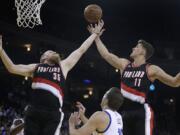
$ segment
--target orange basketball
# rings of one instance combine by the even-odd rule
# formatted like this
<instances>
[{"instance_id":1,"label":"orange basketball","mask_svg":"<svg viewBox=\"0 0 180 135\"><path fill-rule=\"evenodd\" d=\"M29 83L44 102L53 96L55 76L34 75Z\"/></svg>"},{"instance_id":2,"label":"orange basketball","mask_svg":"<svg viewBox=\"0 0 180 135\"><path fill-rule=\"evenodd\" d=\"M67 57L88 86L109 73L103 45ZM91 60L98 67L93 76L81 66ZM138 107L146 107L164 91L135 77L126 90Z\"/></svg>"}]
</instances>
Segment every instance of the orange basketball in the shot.
<instances>
[{"instance_id":1,"label":"orange basketball","mask_svg":"<svg viewBox=\"0 0 180 135\"><path fill-rule=\"evenodd\" d=\"M86 20L90 23L97 23L102 17L102 11L101 7L95 4L91 4L87 6L84 10L84 16Z\"/></svg>"}]
</instances>

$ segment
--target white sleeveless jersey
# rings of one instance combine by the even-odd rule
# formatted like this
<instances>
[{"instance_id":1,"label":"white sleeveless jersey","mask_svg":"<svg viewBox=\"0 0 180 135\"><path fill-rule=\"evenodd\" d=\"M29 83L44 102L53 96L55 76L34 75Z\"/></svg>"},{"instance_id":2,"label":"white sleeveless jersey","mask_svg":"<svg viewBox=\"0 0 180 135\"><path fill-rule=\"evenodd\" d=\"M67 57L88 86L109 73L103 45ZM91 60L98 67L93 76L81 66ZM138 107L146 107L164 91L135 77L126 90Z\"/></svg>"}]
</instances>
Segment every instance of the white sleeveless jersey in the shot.
<instances>
[{"instance_id":1,"label":"white sleeveless jersey","mask_svg":"<svg viewBox=\"0 0 180 135\"><path fill-rule=\"evenodd\" d=\"M108 125L106 129L102 132L99 132L103 135L123 135L122 131L123 129L123 124L121 115L116 111L112 111L112 110L107 109L103 111L108 115L110 120Z\"/></svg>"}]
</instances>

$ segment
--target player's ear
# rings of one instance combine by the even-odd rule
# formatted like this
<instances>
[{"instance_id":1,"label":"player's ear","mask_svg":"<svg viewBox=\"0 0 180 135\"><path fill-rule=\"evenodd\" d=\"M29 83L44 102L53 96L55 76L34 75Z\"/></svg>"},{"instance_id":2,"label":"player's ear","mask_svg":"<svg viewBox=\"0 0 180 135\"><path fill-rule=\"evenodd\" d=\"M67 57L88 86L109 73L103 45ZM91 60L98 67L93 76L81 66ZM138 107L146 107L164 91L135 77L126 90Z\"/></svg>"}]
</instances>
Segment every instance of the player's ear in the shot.
<instances>
[{"instance_id":1,"label":"player's ear","mask_svg":"<svg viewBox=\"0 0 180 135\"><path fill-rule=\"evenodd\" d=\"M147 50L143 49L143 54L146 58L146 51Z\"/></svg>"},{"instance_id":2,"label":"player's ear","mask_svg":"<svg viewBox=\"0 0 180 135\"><path fill-rule=\"evenodd\" d=\"M108 100L109 99L105 98L104 103L106 105L108 105Z\"/></svg>"}]
</instances>

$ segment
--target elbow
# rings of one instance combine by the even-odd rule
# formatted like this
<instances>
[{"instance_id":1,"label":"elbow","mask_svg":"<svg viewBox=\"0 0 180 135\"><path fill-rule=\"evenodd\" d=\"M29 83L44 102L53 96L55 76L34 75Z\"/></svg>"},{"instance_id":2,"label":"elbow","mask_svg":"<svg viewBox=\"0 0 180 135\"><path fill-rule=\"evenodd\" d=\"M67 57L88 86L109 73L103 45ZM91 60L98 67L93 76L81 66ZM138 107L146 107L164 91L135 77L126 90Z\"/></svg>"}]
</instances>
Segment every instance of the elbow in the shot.
<instances>
[{"instance_id":1,"label":"elbow","mask_svg":"<svg viewBox=\"0 0 180 135\"><path fill-rule=\"evenodd\" d=\"M174 80L172 84L172 87L176 87L174 88L180 87L180 81L176 80Z\"/></svg>"},{"instance_id":2,"label":"elbow","mask_svg":"<svg viewBox=\"0 0 180 135\"><path fill-rule=\"evenodd\" d=\"M14 74L15 73L15 69L13 64L12 67L11 65L8 69L7 67L8 72Z\"/></svg>"},{"instance_id":3,"label":"elbow","mask_svg":"<svg viewBox=\"0 0 180 135\"><path fill-rule=\"evenodd\" d=\"M174 84L173 87L178 88L176 87L180 87L180 82L179 84L178 82Z\"/></svg>"},{"instance_id":4,"label":"elbow","mask_svg":"<svg viewBox=\"0 0 180 135\"><path fill-rule=\"evenodd\" d=\"M174 81L174 87L180 87L180 73L178 73L174 78L173 83Z\"/></svg>"},{"instance_id":5,"label":"elbow","mask_svg":"<svg viewBox=\"0 0 180 135\"><path fill-rule=\"evenodd\" d=\"M180 87L180 85L174 84L176 85L171 86L175 88L176 88Z\"/></svg>"}]
</instances>

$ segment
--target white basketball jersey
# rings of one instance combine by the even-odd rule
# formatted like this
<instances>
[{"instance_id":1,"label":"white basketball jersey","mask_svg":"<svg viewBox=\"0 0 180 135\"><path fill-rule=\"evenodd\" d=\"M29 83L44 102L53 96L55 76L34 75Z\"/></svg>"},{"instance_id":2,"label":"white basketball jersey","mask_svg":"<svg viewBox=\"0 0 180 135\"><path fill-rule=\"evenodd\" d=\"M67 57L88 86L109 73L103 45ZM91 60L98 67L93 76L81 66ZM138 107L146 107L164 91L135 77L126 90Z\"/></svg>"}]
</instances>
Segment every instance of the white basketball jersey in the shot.
<instances>
[{"instance_id":1,"label":"white basketball jersey","mask_svg":"<svg viewBox=\"0 0 180 135\"><path fill-rule=\"evenodd\" d=\"M107 109L103 111L108 115L110 120L108 125L106 129L105 128L104 132L101 133L104 135L123 135L122 131L123 129L123 124L121 115L116 111L112 111L112 110Z\"/></svg>"}]
</instances>

